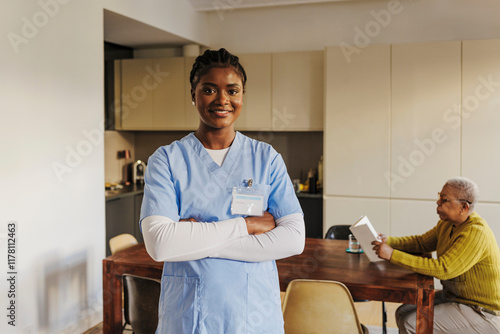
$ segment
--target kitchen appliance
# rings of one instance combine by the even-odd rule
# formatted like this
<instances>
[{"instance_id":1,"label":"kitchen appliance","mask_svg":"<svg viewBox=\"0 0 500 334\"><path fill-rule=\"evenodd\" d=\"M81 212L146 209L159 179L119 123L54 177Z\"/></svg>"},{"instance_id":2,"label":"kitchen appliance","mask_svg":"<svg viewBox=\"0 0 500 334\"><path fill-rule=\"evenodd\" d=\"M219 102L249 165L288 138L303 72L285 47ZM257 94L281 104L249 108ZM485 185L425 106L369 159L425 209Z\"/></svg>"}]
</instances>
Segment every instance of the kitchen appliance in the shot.
<instances>
[{"instance_id":1,"label":"kitchen appliance","mask_svg":"<svg viewBox=\"0 0 500 334\"><path fill-rule=\"evenodd\" d=\"M146 163L140 160L137 160L129 165L130 167L129 175L130 179L129 181L133 184L139 184L144 183L144 178L146 167Z\"/></svg>"}]
</instances>

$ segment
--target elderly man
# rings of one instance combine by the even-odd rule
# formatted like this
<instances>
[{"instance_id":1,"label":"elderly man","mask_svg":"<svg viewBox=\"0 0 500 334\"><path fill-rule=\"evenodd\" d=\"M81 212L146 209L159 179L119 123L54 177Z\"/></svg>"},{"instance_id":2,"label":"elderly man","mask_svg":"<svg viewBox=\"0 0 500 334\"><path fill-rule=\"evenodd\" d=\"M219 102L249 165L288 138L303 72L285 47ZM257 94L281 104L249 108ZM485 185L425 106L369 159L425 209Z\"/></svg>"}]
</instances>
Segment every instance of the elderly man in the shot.
<instances>
[{"instance_id":1,"label":"elderly man","mask_svg":"<svg viewBox=\"0 0 500 334\"><path fill-rule=\"evenodd\" d=\"M463 176L448 180L438 195L437 210L440 220L434 228L420 236L398 237L386 237L381 234L382 242L373 241L374 249L381 258L421 274L432 276L441 280L444 289L436 293L434 313L434 333L500 333L500 253L493 233L487 223L473 210L478 198L478 188L475 183ZM402 305L396 312L396 319L400 333L416 333L416 305ZM417 256L409 253L428 253L434 251L438 254L436 259Z\"/></svg>"}]
</instances>

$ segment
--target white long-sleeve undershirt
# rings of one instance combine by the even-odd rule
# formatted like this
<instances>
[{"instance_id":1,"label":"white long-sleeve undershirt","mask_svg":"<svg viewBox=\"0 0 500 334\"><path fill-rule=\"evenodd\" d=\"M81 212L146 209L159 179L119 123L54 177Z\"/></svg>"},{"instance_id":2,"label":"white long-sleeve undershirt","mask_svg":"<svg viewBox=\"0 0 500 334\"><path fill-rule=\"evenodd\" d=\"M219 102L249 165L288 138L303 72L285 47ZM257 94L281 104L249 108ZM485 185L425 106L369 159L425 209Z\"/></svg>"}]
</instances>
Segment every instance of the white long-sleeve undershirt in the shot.
<instances>
[{"instance_id":1,"label":"white long-sleeve undershirt","mask_svg":"<svg viewBox=\"0 0 500 334\"><path fill-rule=\"evenodd\" d=\"M249 235L244 218L237 218L215 222L175 222L170 218L162 216L149 216L144 218L141 223L144 239L148 253L154 260L164 262L187 261L210 257L214 257L245 261L255 262L279 259L298 254L303 251L305 239L305 228L302 214L296 213L276 219L276 226L273 230L257 235Z\"/></svg>"}]
</instances>

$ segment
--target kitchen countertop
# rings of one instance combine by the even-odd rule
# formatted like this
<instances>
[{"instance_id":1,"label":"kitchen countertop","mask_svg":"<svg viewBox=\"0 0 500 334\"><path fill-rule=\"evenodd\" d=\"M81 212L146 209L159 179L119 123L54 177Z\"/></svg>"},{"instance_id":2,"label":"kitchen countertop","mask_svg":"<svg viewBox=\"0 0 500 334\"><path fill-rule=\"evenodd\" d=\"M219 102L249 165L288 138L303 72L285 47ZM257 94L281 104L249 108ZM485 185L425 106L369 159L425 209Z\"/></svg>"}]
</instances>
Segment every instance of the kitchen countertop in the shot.
<instances>
[{"instance_id":1,"label":"kitchen countertop","mask_svg":"<svg viewBox=\"0 0 500 334\"><path fill-rule=\"evenodd\" d=\"M144 186L145 185L141 184L134 185L124 185L122 189L112 190L106 190L105 192L106 196L106 200L115 199L138 194L142 194L144 190Z\"/></svg>"},{"instance_id":2,"label":"kitchen countertop","mask_svg":"<svg viewBox=\"0 0 500 334\"><path fill-rule=\"evenodd\" d=\"M144 189L144 184L138 184L136 185L131 185L125 186L121 189L113 190L106 190L106 200L124 197L143 193ZM322 198L322 193L313 193L315 194L305 192L301 192L296 194L298 198Z\"/></svg>"}]
</instances>

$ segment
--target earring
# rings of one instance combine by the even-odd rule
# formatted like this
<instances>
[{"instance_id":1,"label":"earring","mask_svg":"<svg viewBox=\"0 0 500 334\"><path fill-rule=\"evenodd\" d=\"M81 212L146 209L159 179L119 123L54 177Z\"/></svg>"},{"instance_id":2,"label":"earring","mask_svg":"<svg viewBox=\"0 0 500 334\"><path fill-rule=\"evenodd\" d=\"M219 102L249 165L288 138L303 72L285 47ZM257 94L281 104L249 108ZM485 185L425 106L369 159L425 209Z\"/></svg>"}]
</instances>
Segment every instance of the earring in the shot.
<instances>
[{"instance_id":1,"label":"earring","mask_svg":"<svg viewBox=\"0 0 500 334\"><path fill-rule=\"evenodd\" d=\"M195 106L195 101L192 101L192 105Z\"/></svg>"}]
</instances>

